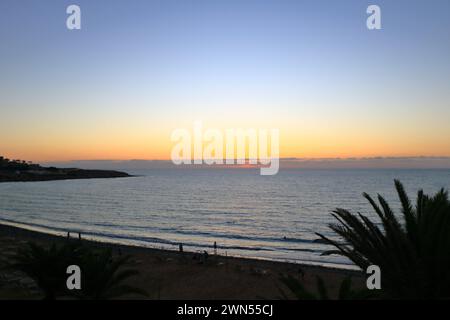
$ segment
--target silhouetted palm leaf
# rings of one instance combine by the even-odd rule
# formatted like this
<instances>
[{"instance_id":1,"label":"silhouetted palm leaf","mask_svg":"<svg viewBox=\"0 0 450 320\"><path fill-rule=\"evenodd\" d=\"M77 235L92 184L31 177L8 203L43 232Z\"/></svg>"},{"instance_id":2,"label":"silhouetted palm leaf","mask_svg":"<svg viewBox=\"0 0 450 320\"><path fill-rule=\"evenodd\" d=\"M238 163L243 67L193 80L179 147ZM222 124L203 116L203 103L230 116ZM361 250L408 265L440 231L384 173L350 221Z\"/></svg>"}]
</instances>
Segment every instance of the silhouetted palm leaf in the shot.
<instances>
[{"instance_id":1,"label":"silhouetted palm leaf","mask_svg":"<svg viewBox=\"0 0 450 320\"><path fill-rule=\"evenodd\" d=\"M80 252L78 246L74 245L68 245L58 246L54 244L47 248L39 246L30 242L25 247L20 249L14 258L14 262L9 267L23 272L35 281L39 288L43 291L45 299L55 299L56 296L65 290L66 282L66 270L67 266L74 263L78 260Z\"/></svg>"},{"instance_id":2,"label":"silhouetted palm leaf","mask_svg":"<svg viewBox=\"0 0 450 320\"><path fill-rule=\"evenodd\" d=\"M432 197L425 195L421 189L418 193L415 207L413 207L401 183L396 180L395 185L402 208L403 222L399 220L384 198L378 195L378 204L367 194L362 194L369 202L380 219L379 225L361 214L355 215L344 209L336 209L332 214L339 223L330 225L331 229L339 236L340 240L334 240L317 233L326 243L334 246L337 250L328 251L323 254L339 254L348 258L365 271L369 265L378 265L382 273L382 287L385 294L390 297L397 298L439 298L450 297L450 204L447 193L442 189Z\"/></svg>"},{"instance_id":3,"label":"silhouetted palm leaf","mask_svg":"<svg viewBox=\"0 0 450 320\"><path fill-rule=\"evenodd\" d=\"M146 291L130 286L124 282L130 278L138 274L137 270L124 269L129 262L129 256L114 258L110 250L104 249L94 249L79 242L68 242L62 245L53 244L48 247L41 246L29 243L26 247L20 249L15 257L14 262L9 267L23 272L36 281L37 285L43 291L45 299L54 299L58 296L72 296L83 299L105 299L116 298L128 294L133 294L146 295ZM68 290L66 286L67 276L66 270L69 265L76 265L80 267L81 271L81 290Z\"/></svg>"},{"instance_id":4,"label":"silhouetted palm leaf","mask_svg":"<svg viewBox=\"0 0 450 320\"><path fill-rule=\"evenodd\" d=\"M111 250L106 250L89 251L84 253L80 264L83 274L82 288L81 292L77 293L77 297L84 299L110 299L119 297L128 294L148 295L145 291L141 289L133 287L124 283L128 279L138 274L138 270L128 269L124 269L129 262L130 256L125 256L118 258L113 258Z\"/></svg>"}]
</instances>

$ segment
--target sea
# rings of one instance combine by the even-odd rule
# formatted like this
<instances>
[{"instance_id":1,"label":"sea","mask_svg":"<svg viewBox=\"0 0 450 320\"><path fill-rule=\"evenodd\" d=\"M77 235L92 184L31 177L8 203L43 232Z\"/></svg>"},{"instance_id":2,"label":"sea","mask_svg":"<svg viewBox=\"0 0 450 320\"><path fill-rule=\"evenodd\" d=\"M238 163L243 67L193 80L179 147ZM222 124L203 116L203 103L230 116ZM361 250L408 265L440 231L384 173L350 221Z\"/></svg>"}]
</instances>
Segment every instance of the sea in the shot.
<instances>
[{"instance_id":1,"label":"sea","mask_svg":"<svg viewBox=\"0 0 450 320\"><path fill-rule=\"evenodd\" d=\"M0 222L52 234L66 235L69 230L76 237L78 232L86 239L137 246L178 250L181 243L185 251L214 253L214 242L217 246L217 254L317 265L348 269L356 268L345 258L334 255L322 255L331 247L318 241L317 232L336 239L328 224L336 222L331 213L337 208L343 208L355 213L359 212L377 221L376 216L361 193L366 192L374 196L382 194L401 218L398 199L394 186L394 179L400 179L413 201L419 189L423 189L426 193L435 193L441 188L449 189L450 185L450 169L282 169L276 176L261 176L258 169L215 168L205 169L169 169L127 170L133 177L126 178L0 183Z\"/></svg>"}]
</instances>

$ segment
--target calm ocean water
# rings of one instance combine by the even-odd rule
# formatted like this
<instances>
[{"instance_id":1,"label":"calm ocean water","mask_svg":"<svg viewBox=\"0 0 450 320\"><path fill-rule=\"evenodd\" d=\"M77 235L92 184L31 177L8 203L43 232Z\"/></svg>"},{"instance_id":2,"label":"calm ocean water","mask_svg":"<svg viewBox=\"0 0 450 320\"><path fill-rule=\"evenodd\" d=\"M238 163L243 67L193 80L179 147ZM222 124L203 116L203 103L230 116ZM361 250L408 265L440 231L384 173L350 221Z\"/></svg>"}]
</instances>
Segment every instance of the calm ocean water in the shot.
<instances>
[{"instance_id":1,"label":"calm ocean water","mask_svg":"<svg viewBox=\"0 0 450 320\"><path fill-rule=\"evenodd\" d=\"M331 235L327 226L333 220L329 213L337 206L375 216L361 195L363 191L373 194L379 193L385 196L397 210L398 204L393 183L394 178L401 179L412 198L420 187L430 194L443 187L450 188L450 170L387 170L383 169L363 170L307 170L303 169L283 170L276 176L260 176L258 170L231 169L160 169L134 172L138 177L114 179L71 180L67 181L0 183L0 221L13 223L52 233L71 231L80 232L87 238L142 246L159 247L177 250L179 243L183 243L186 251L212 250L212 245L216 241L222 254L343 267L349 267L349 262L341 257L320 255L328 246L313 242L317 238L315 232Z\"/></svg>"}]
</instances>

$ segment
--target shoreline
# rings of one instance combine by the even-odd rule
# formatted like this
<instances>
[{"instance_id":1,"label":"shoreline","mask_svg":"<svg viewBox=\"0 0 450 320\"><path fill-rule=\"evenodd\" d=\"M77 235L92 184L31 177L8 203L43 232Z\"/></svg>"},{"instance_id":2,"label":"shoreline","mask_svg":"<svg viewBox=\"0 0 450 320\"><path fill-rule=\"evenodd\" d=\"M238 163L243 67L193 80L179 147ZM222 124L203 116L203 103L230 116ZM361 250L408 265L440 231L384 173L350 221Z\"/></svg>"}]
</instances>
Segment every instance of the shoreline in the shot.
<instances>
[{"instance_id":1,"label":"shoreline","mask_svg":"<svg viewBox=\"0 0 450 320\"><path fill-rule=\"evenodd\" d=\"M115 254L124 254L131 255L133 260L137 262L136 267L141 273L130 283L143 287L149 294L149 299L275 299L281 298L280 287L284 292L288 291L279 280L280 274L289 275L299 278L299 273L303 273L302 282L307 289L316 292L316 276L322 277L329 287L332 296L336 294L342 280L347 276L351 276L356 287L361 287L363 280L361 272L350 270L304 264L210 254L207 263L201 264L193 258L199 253L191 252L181 252L176 251L103 242L82 239L83 242L95 247L107 247L112 249ZM29 242L45 245L66 241L66 237L49 234L0 223L0 248L5 252L6 260L10 259L15 250ZM36 293L28 294L22 288L10 288L18 293L15 298L37 299ZM7 299L1 281L5 281L3 276L0 280L0 299ZM143 297L128 297L141 299Z\"/></svg>"},{"instance_id":2,"label":"shoreline","mask_svg":"<svg viewBox=\"0 0 450 320\"><path fill-rule=\"evenodd\" d=\"M36 224L27 224L7 219L0 218L0 226L5 226L61 238L66 238L69 231L72 239L78 237L79 232L83 236L83 240L94 243L114 245L135 248L152 249L164 251L175 252L179 252L179 243L162 242L158 244L157 242L149 242L148 245L144 245L129 243L125 243L120 239L125 239L134 241L132 238L115 238L104 235L80 232L76 230L61 229L48 227ZM302 266L319 267L328 269L348 271L358 271L357 267L351 264L342 264L318 262L314 261L308 262L301 260L278 259L267 257L262 257L234 254L228 254L229 247L223 247L218 244L217 249L218 255L225 257L229 257L253 260L286 263ZM215 246L206 244L195 246L191 246L183 243L184 252L193 254L205 251L213 251ZM137 239L135 241L138 242L141 240Z\"/></svg>"}]
</instances>

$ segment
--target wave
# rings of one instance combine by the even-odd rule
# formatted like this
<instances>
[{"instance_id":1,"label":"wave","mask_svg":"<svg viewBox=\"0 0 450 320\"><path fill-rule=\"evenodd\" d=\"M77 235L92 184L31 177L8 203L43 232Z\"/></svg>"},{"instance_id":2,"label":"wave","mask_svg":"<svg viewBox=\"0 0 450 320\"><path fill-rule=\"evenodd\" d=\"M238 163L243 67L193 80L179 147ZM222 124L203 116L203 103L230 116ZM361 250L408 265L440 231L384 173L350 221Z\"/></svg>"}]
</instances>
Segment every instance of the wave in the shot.
<instances>
[{"instance_id":1,"label":"wave","mask_svg":"<svg viewBox=\"0 0 450 320\"><path fill-rule=\"evenodd\" d=\"M144 242L144 243L174 246L178 247L181 241L174 241L157 237L147 236L121 235L121 234L106 232L92 232L74 228L70 229L59 228L37 223L30 222L26 223L10 219L1 218L0 223L6 223L27 228L38 229L37 231L54 234L56 232L60 235L64 235L68 232L75 233L80 233L85 237L90 237L94 239L99 238L103 238L115 240L126 240L126 243L130 242ZM223 250L257 251L282 251L319 252L318 250L303 248L275 247L271 246L244 246L219 244L216 248ZM210 249L214 247L214 245L204 243L188 241L189 242L182 242L184 247L193 248L206 248ZM279 238L235 236L231 235L227 238L234 239L258 240L263 239L269 242L269 239L280 240ZM314 241L302 239L286 239L287 242L298 242L311 243ZM215 235L211 233L177 232L180 233L190 235L201 235L208 234L212 236ZM107 225L117 227L118 225Z\"/></svg>"},{"instance_id":2,"label":"wave","mask_svg":"<svg viewBox=\"0 0 450 320\"><path fill-rule=\"evenodd\" d=\"M147 226L120 226L121 230L140 230L173 233L192 236L202 236L210 238L219 239L217 238L236 240L246 240L250 241L274 243L275 242L293 243L316 244L318 239L310 239L298 238L286 237L282 236L278 237L251 236L245 235L235 234L231 234L216 232L212 232L192 230L183 230L172 228L167 228ZM104 223L89 223L90 226L107 227L118 227L118 224Z\"/></svg>"}]
</instances>

